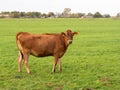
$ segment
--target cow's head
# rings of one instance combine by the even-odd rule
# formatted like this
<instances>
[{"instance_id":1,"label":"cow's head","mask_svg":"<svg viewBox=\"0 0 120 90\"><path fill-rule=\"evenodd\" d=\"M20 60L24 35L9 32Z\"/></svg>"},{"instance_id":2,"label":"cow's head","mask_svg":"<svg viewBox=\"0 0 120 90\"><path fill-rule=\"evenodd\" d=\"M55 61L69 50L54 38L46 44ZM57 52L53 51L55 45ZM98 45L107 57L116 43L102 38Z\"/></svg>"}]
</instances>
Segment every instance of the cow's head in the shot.
<instances>
[{"instance_id":1,"label":"cow's head","mask_svg":"<svg viewBox=\"0 0 120 90\"><path fill-rule=\"evenodd\" d=\"M68 44L72 44L73 36L78 34L78 32L73 32L69 29L65 32L63 32L61 33L65 39L65 40L67 43Z\"/></svg>"}]
</instances>

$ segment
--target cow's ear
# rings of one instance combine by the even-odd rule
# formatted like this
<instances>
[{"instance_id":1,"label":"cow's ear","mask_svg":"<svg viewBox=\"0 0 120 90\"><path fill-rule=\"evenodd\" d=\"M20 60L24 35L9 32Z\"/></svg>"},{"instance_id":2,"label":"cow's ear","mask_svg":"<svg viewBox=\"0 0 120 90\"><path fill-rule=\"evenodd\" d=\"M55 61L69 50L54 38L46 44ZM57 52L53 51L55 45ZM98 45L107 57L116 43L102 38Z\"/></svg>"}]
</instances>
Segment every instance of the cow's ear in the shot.
<instances>
[{"instance_id":1,"label":"cow's ear","mask_svg":"<svg viewBox=\"0 0 120 90\"><path fill-rule=\"evenodd\" d=\"M63 32L61 32L61 35L65 36L67 35Z\"/></svg>"},{"instance_id":2,"label":"cow's ear","mask_svg":"<svg viewBox=\"0 0 120 90\"><path fill-rule=\"evenodd\" d=\"M77 35L78 33L79 32L74 32L73 35Z\"/></svg>"}]
</instances>

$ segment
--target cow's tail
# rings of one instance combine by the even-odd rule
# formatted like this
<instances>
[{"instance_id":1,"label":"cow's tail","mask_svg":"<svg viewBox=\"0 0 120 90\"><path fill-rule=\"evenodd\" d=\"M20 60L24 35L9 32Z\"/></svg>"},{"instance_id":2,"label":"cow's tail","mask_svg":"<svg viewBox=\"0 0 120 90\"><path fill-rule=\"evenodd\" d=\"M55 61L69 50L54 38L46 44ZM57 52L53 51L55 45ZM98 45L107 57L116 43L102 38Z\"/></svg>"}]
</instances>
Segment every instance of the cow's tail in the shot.
<instances>
[{"instance_id":1,"label":"cow's tail","mask_svg":"<svg viewBox=\"0 0 120 90\"><path fill-rule=\"evenodd\" d=\"M20 42L20 38L22 34L22 32L21 32L17 34L16 37L16 43L18 47L19 51L19 53L18 53L23 60L23 50L22 46Z\"/></svg>"}]
</instances>

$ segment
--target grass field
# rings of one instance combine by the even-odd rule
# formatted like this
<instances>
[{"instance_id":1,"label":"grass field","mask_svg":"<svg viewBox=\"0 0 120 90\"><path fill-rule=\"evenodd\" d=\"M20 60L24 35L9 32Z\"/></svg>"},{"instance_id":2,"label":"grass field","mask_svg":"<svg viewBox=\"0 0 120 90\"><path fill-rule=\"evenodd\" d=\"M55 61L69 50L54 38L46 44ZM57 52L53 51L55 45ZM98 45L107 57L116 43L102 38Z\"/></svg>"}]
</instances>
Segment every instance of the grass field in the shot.
<instances>
[{"instance_id":1,"label":"grass field","mask_svg":"<svg viewBox=\"0 0 120 90\"><path fill-rule=\"evenodd\" d=\"M0 90L120 90L120 35L120 20L114 19L71 19L67 18L69 19L0 19ZM29 66L32 73L31 75L27 75L24 65L22 66L23 71L22 73L18 73L17 68L17 59L16 61L18 51L16 46L15 37L16 33L20 31L24 31L34 33L58 33L66 31L66 29L72 29L73 31L77 31L79 34L76 36L74 38L73 44L69 46L69 47L66 53L62 58L62 66L63 70L60 74L57 69L55 74L51 74L52 65L53 63L53 57L37 58L30 56L29 61Z\"/></svg>"}]
</instances>

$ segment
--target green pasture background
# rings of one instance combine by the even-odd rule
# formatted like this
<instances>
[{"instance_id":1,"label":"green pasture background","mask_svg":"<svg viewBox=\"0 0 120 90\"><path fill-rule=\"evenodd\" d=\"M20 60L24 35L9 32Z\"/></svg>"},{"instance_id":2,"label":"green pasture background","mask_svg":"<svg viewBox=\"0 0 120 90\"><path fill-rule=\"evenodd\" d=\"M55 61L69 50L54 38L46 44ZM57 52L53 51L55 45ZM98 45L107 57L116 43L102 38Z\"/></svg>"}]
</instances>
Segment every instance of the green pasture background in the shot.
<instances>
[{"instance_id":1,"label":"green pasture background","mask_svg":"<svg viewBox=\"0 0 120 90\"><path fill-rule=\"evenodd\" d=\"M120 90L120 19L86 19L70 18L72 19L68 18L66 19L63 18L59 19L0 19L0 90ZM30 56L29 61L29 66L32 73L30 76L26 72L24 65L22 65L22 69L23 71L22 73L18 73L17 69L17 60L16 60L18 52L15 39L16 34L21 31L35 33L59 33L64 32L68 29L79 32L78 33L78 35L74 36L74 39L72 45L70 45L67 51L63 57L62 58L62 66L63 70L60 74L57 69L55 74L51 74L52 67L53 63L53 57L37 58Z\"/></svg>"}]
</instances>

